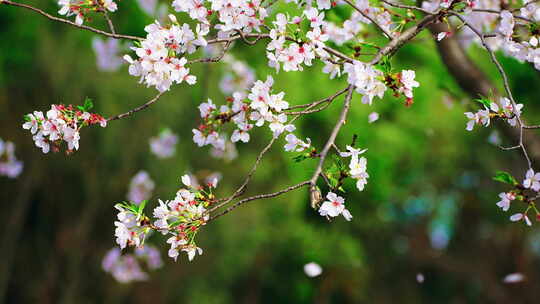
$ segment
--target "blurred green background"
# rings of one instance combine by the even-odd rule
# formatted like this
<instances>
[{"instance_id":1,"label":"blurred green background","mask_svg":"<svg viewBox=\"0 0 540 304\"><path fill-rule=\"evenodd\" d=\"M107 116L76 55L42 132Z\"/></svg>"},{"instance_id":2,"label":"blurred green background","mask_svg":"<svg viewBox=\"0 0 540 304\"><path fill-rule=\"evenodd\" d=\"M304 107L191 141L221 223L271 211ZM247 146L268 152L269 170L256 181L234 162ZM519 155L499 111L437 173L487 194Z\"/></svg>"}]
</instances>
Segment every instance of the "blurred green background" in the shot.
<instances>
[{"instance_id":1,"label":"blurred green background","mask_svg":"<svg viewBox=\"0 0 540 304\"><path fill-rule=\"evenodd\" d=\"M0 300L11 303L445 303L536 303L540 295L540 230L509 222L508 215L495 206L498 193L508 189L490 180L495 170L507 170L521 179L526 166L518 152L503 152L487 141L492 128L466 132L464 112L473 107L443 64L429 32L424 32L414 43L404 47L392 61L396 69L414 69L421 86L415 90L415 103L410 109L390 96L366 107L355 94L351 115L337 141L340 146L350 143L354 133L358 135L358 145L367 149L369 182L364 192L357 192L353 183L346 184L347 207L355 217L351 223L340 218L330 223L311 209L306 188L269 200L251 202L203 228L197 242L206 252L191 263L182 255L176 263L166 256L168 248L161 236L155 235L148 241L160 248L165 265L144 282L120 284L101 269L101 259L114 244L114 203L125 199L131 177L140 170L147 170L157 185L149 205L174 197L181 175L189 171L202 178L209 172L220 171L224 177L217 190L220 196L229 195L241 182L271 134L266 128L253 130L251 143L238 145L240 157L230 162L215 159L191 141L191 130L199 121L197 105L208 97L220 105L225 99L218 86L223 73L223 64L191 67L202 86L175 85L157 104L127 119L111 122L106 129L95 127L82 130L80 150L69 157L61 153L43 155L33 144L29 131L21 129L23 115L36 110L47 111L52 103L81 104L86 96L94 98L95 111L107 117L130 110L155 96L155 90L138 84L137 79L128 75L126 64L116 73L98 71L90 42L95 34L50 21L24 9L0 6L0 138L15 142L17 157L25 162L24 172L15 180L0 177L2 243L0 277ZM292 154L283 152L281 139L264 159L245 195L265 193L308 179L317 161L292 162ZM302 73L282 73L276 76L275 90L286 92L285 99L293 105L320 99L345 86L345 79L329 80L318 63ZM527 120L536 122L540 109L537 102L539 75L532 67L501 56L502 63L508 70L518 101L525 104ZM299 119L297 135L311 138L316 147L323 146L343 103L341 97L325 111ZM119 32L144 36L143 27L154 19L142 12L134 1L123 0L113 18ZM148 140L166 126L180 136L176 157L161 160L150 154ZM264 43L251 48L237 43L231 52L254 69L259 80L271 73L263 56ZM497 77L484 52L474 46L470 55L495 82ZM309 261L322 265L323 273L317 278L308 278L302 268ZM511 285L502 283L504 276L517 271L527 276L524 282ZM58 9L54 1L26 1L54 14ZM382 118L368 125L367 115L376 110ZM97 17L89 24L104 28L105 24ZM512 145L515 139L502 137L503 144ZM424 276L423 284L417 281L418 273Z\"/></svg>"}]
</instances>

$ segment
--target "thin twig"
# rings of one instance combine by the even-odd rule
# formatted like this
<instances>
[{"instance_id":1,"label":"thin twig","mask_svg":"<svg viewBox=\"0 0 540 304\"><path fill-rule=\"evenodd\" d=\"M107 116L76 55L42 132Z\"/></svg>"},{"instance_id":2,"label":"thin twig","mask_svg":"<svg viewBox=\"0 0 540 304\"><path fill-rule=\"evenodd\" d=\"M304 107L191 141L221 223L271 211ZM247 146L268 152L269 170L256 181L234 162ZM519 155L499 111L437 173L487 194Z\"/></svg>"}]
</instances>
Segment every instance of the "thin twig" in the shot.
<instances>
[{"instance_id":1,"label":"thin twig","mask_svg":"<svg viewBox=\"0 0 540 304\"><path fill-rule=\"evenodd\" d=\"M481 33L464 19L461 15L455 12L451 12L452 15L457 17L464 24L479 37L483 46L489 54L491 60L496 67L503 80L503 85L506 93L512 104L514 112L518 113L517 109L517 105L515 101L509 85L508 78L502 66L496 57L493 51L490 47L486 42L484 37L482 33ZM529 156L524 144L523 139L523 134L524 124L522 120L520 115L516 115L519 124L520 130L519 141L519 145L527 161L529 168L532 168L532 163Z\"/></svg>"},{"instance_id":2,"label":"thin twig","mask_svg":"<svg viewBox=\"0 0 540 304\"><path fill-rule=\"evenodd\" d=\"M474 9L471 11L475 12L479 12L497 14L501 15L501 11L497 10L489 9ZM536 23L532 20L527 18L520 15L513 15L514 18L518 19L531 23Z\"/></svg>"},{"instance_id":3,"label":"thin twig","mask_svg":"<svg viewBox=\"0 0 540 304\"><path fill-rule=\"evenodd\" d=\"M313 175L310 180L310 191L316 191L316 183L319 176L322 172L323 166L328 153L334 142L341 128L345 122L349 110L353 92L354 88L351 84L348 88L348 92L339 118L325 145L320 153L319 152L320 159L318 164Z\"/></svg>"},{"instance_id":4,"label":"thin twig","mask_svg":"<svg viewBox=\"0 0 540 304\"><path fill-rule=\"evenodd\" d=\"M273 137L271 140L263 149L259 154L254 164L245 179L241 186L230 196L226 199L221 202L208 210L207 213L209 214L218 209L230 203L234 199L243 194L247 187L261 160L264 155L270 148L278 137ZM326 98L332 100L343 94L342 90ZM308 110L315 106L317 104L324 101L324 99L320 101L312 103L307 109ZM303 114L298 114L293 118L288 122L291 123L297 119Z\"/></svg>"},{"instance_id":5,"label":"thin twig","mask_svg":"<svg viewBox=\"0 0 540 304\"><path fill-rule=\"evenodd\" d=\"M388 32L371 17L362 10L355 5L352 1L348 0L344 0L344 1L357 11L364 17L373 23L380 31L384 33L387 38L391 39L392 35Z\"/></svg>"},{"instance_id":6,"label":"thin twig","mask_svg":"<svg viewBox=\"0 0 540 304\"><path fill-rule=\"evenodd\" d=\"M101 8L103 9L103 13L108 25L110 30L112 34L116 34L116 32L112 21L106 9L105 8Z\"/></svg>"},{"instance_id":7,"label":"thin twig","mask_svg":"<svg viewBox=\"0 0 540 304\"><path fill-rule=\"evenodd\" d=\"M130 116L135 113L145 109L157 101L161 97L164 92L161 92L158 94L153 98L144 104L125 113L119 114L115 116L108 118L107 121L111 121L121 119Z\"/></svg>"},{"instance_id":8,"label":"thin twig","mask_svg":"<svg viewBox=\"0 0 540 304\"><path fill-rule=\"evenodd\" d=\"M388 5L399 8L406 9L416 10L422 12L427 15L432 15L437 13L435 13L430 11L416 6L407 5L386 0L379 0L382 2Z\"/></svg>"},{"instance_id":9,"label":"thin twig","mask_svg":"<svg viewBox=\"0 0 540 304\"><path fill-rule=\"evenodd\" d=\"M281 190L273 193L265 194L261 194L245 198L235 203L216 215L212 217L211 217L209 221L212 221L226 214L245 203L249 202L250 201L275 197L302 187L307 185L311 182L309 181L305 181L300 183Z\"/></svg>"},{"instance_id":10,"label":"thin twig","mask_svg":"<svg viewBox=\"0 0 540 304\"><path fill-rule=\"evenodd\" d=\"M0 3L1 4L13 6L20 7L34 11L51 20L67 24L75 27L93 32L98 34L117 39L140 40L144 40L144 38L135 36L112 33L104 31L85 25L79 25L69 20L53 16L40 9L36 8L32 6L20 3L10 1L6 0L1 0Z\"/></svg>"}]
</instances>

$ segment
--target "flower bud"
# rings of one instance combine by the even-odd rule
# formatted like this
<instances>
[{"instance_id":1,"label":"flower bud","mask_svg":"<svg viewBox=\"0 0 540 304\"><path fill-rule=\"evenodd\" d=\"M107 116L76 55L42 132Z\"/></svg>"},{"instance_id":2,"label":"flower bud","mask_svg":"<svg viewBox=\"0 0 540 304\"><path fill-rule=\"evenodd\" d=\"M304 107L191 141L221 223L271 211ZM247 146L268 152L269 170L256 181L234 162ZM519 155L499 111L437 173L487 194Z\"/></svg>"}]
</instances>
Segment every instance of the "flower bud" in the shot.
<instances>
[{"instance_id":1,"label":"flower bud","mask_svg":"<svg viewBox=\"0 0 540 304\"><path fill-rule=\"evenodd\" d=\"M323 200L322 195L320 189L316 186L312 185L310 188L310 194L311 206L313 209L317 209L318 204Z\"/></svg>"}]
</instances>

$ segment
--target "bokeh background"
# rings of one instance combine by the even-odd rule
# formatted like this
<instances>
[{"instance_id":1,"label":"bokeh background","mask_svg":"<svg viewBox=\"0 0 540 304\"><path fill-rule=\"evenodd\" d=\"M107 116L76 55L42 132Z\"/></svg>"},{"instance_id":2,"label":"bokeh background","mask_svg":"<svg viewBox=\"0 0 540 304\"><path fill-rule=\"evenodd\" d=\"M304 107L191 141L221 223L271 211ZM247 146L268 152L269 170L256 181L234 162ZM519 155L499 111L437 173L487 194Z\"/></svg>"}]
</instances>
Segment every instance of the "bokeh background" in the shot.
<instances>
[{"instance_id":1,"label":"bokeh background","mask_svg":"<svg viewBox=\"0 0 540 304\"><path fill-rule=\"evenodd\" d=\"M536 303L540 295L540 230L509 222L508 215L495 206L498 193L508 189L490 179L496 170L508 170L521 179L526 167L518 152L503 152L487 140L496 129L503 144L510 145L517 141L502 126L466 132L464 112L477 106L470 101L475 92L461 87L441 58L431 34L427 30L391 60L397 69L414 69L421 86L415 90L415 104L408 108L390 96L367 107L355 96L350 117L337 142L343 147L357 133L359 146L367 148L369 182L364 192L357 192L352 183L345 185L347 205L354 216L352 223L339 219L329 223L310 208L306 188L270 200L250 202L207 226L200 232L198 243L206 252L191 263L183 256L176 262L166 257L167 247L162 237L154 235L148 242L160 248L165 266L149 273L148 281L120 284L101 269L101 259L114 244L114 204L125 199L130 179L140 170L147 170L157 185L149 205L174 197L181 175L189 171L201 178L216 171L224 175L216 193L225 197L242 182L258 153L271 137L267 129L254 130L250 144L238 145L239 158L228 162L210 157L207 148L200 149L191 141L191 129L198 124L198 105L208 97L221 104L226 96L218 88L225 71L223 64L192 66L202 86L177 85L153 106L127 119L111 122L106 129L97 127L83 129L80 150L72 155L43 153L34 146L29 132L21 128L23 115L36 110L47 111L52 103L81 104L86 96L93 98L96 112L108 117L132 109L153 97L157 92L139 85L123 65L118 72L99 71L91 44L94 34L56 23L21 8L0 6L0 138L16 143L16 156L24 162L24 172L16 179L0 178L1 213L0 300L6 303L440 303ZM268 193L309 178L317 161L293 162L292 154L283 152L283 139L265 157L246 194ZM303 104L329 95L345 85L343 80L329 80L318 64L302 73L281 73L276 79L275 90L283 90L290 104ZM507 68L516 97L525 107L528 121L539 122L538 92L539 74L531 66L500 56L503 65ZM325 111L304 117L298 123L298 134L312 138L315 147L323 145L341 108L342 97ZM144 35L143 27L154 19L140 9L136 2L123 0L113 19L120 33ZM148 140L166 126L180 136L175 157L161 160L150 154ZM254 47L236 44L231 53L254 69L259 80L269 73L261 44ZM496 87L501 88L497 75L483 51L474 46L466 53ZM323 266L323 273L314 279L306 276L302 267L311 261ZM504 284L502 280L508 273L524 273L526 280L517 284ZM54 1L26 1L54 14L58 8ZM375 110L382 117L369 125L367 115ZM88 24L105 27L99 17ZM530 140L540 140L533 132Z\"/></svg>"}]
</instances>

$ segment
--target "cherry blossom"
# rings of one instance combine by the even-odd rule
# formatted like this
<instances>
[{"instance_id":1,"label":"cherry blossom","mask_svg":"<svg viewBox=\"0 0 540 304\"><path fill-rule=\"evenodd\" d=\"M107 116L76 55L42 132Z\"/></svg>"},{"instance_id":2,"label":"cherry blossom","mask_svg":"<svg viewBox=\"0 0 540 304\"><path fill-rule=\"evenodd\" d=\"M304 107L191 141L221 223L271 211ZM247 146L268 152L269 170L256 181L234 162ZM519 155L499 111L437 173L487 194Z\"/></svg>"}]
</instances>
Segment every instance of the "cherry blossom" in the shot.
<instances>
[{"instance_id":1,"label":"cherry blossom","mask_svg":"<svg viewBox=\"0 0 540 304\"><path fill-rule=\"evenodd\" d=\"M510 207L511 202L516 199L515 194L511 192L506 192L508 193L503 192L499 194L499 196L501 199L497 204L498 208L499 207L504 211L508 211Z\"/></svg>"},{"instance_id":2,"label":"cherry blossom","mask_svg":"<svg viewBox=\"0 0 540 304\"><path fill-rule=\"evenodd\" d=\"M526 177L524 181L523 180L523 185L525 188L529 188L539 193L540 189L540 173L535 173L533 169L529 169L526 173Z\"/></svg>"},{"instance_id":3,"label":"cherry blossom","mask_svg":"<svg viewBox=\"0 0 540 304\"><path fill-rule=\"evenodd\" d=\"M162 267L163 264L159 250L155 247L150 245L145 245L144 247L136 248L133 254L123 254L119 248L113 248L107 252L102 261L102 267L104 271L111 274L115 280L121 283L129 283L139 281L144 281L149 278L148 274L144 271L142 266L145 265L150 270L154 270Z\"/></svg>"},{"instance_id":4,"label":"cherry blossom","mask_svg":"<svg viewBox=\"0 0 540 304\"><path fill-rule=\"evenodd\" d=\"M145 27L145 31L148 33L146 39L140 43L140 46L131 48L136 54L138 59L134 60L128 54L123 57L130 64L129 71L130 75L136 76L140 77L140 81L148 86L155 86L157 90L161 92L168 91L173 83L179 84L185 82L191 85L196 84L196 77L189 74L190 69L185 67L188 60L184 57L177 58L186 53L194 53L197 47L205 46L207 44L204 37L208 32L208 27L204 25L197 25L197 37L188 24L179 25L172 16L173 24L168 28L162 26L158 21Z\"/></svg>"},{"instance_id":5,"label":"cherry blossom","mask_svg":"<svg viewBox=\"0 0 540 304\"><path fill-rule=\"evenodd\" d=\"M128 246L133 246L137 247L141 246L144 242L145 237L147 230L141 225L141 221L140 215L136 214L131 210L127 209L124 205L118 204L114 206L119 212L117 216L118 220L114 223L116 227L115 232L116 242L122 250Z\"/></svg>"},{"instance_id":6,"label":"cherry blossom","mask_svg":"<svg viewBox=\"0 0 540 304\"><path fill-rule=\"evenodd\" d=\"M5 176L14 179L20 175L23 169L23 162L17 159L15 155L15 143L8 141L3 141L0 137L0 176Z\"/></svg>"},{"instance_id":7,"label":"cherry blossom","mask_svg":"<svg viewBox=\"0 0 540 304\"><path fill-rule=\"evenodd\" d=\"M285 138L287 142L287 143L284 147L285 151L290 151L301 152L309 148L311 144L311 141L308 137L305 142L297 138L294 134L290 133L288 134L287 134Z\"/></svg>"},{"instance_id":8,"label":"cherry blossom","mask_svg":"<svg viewBox=\"0 0 540 304\"><path fill-rule=\"evenodd\" d=\"M155 187L155 184L147 172L143 170L138 172L131 180L127 197L128 200L136 204L140 204L141 202L150 198Z\"/></svg>"},{"instance_id":9,"label":"cherry blossom","mask_svg":"<svg viewBox=\"0 0 540 304\"><path fill-rule=\"evenodd\" d=\"M178 141L178 136L169 129L165 129L161 131L157 137L151 137L149 143L151 152L159 158L163 159L172 157L176 151L176 145Z\"/></svg>"},{"instance_id":10,"label":"cherry blossom","mask_svg":"<svg viewBox=\"0 0 540 304\"><path fill-rule=\"evenodd\" d=\"M318 264L313 262L307 263L309 264L304 265L304 271L307 276L311 278L319 276L322 272L322 267Z\"/></svg>"},{"instance_id":11,"label":"cherry blossom","mask_svg":"<svg viewBox=\"0 0 540 304\"><path fill-rule=\"evenodd\" d=\"M375 69L371 66L355 60L353 64L349 63L345 63L344 67L344 71L348 76L348 83L355 86L357 92L363 95L362 100L363 103L371 105L373 97L377 97L382 98L386 90L386 85L381 81L384 75L380 71Z\"/></svg>"},{"instance_id":12,"label":"cherry blossom","mask_svg":"<svg viewBox=\"0 0 540 304\"><path fill-rule=\"evenodd\" d=\"M91 108L90 102L85 107L79 106L77 108L71 105L66 106L62 105L51 105L51 110L47 111L46 116L40 111L35 111L25 116L25 123L21 126L29 131L34 135L33 139L37 147L41 148L43 153L48 153L52 147L54 151L58 151L63 141L67 144L67 151L72 152L79 149L80 129L88 125L99 124L105 128L107 124L107 120L98 114L91 114L85 110Z\"/></svg>"},{"instance_id":13,"label":"cherry blossom","mask_svg":"<svg viewBox=\"0 0 540 304\"><path fill-rule=\"evenodd\" d=\"M515 213L517 214L513 214L510 218L511 221L515 222L523 220L526 224L527 226L531 226L532 224L527 215L523 213Z\"/></svg>"},{"instance_id":14,"label":"cherry blossom","mask_svg":"<svg viewBox=\"0 0 540 304\"><path fill-rule=\"evenodd\" d=\"M373 123L379 119L379 114L377 112L373 112L368 115L368 121L370 124Z\"/></svg>"},{"instance_id":15,"label":"cherry blossom","mask_svg":"<svg viewBox=\"0 0 540 304\"><path fill-rule=\"evenodd\" d=\"M332 192L329 192L326 197L327 201L323 202L319 209L319 214L322 216L336 217L342 214L346 220L349 221L353 218L349 211L345 208L344 204L345 202L343 198L339 196Z\"/></svg>"},{"instance_id":16,"label":"cherry blossom","mask_svg":"<svg viewBox=\"0 0 540 304\"><path fill-rule=\"evenodd\" d=\"M96 55L97 66L99 70L104 71L114 71L118 70L123 63L123 59L119 56L120 48L118 40L114 39L103 39L96 37L92 41L92 47Z\"/></svg>"}]
</instances>

